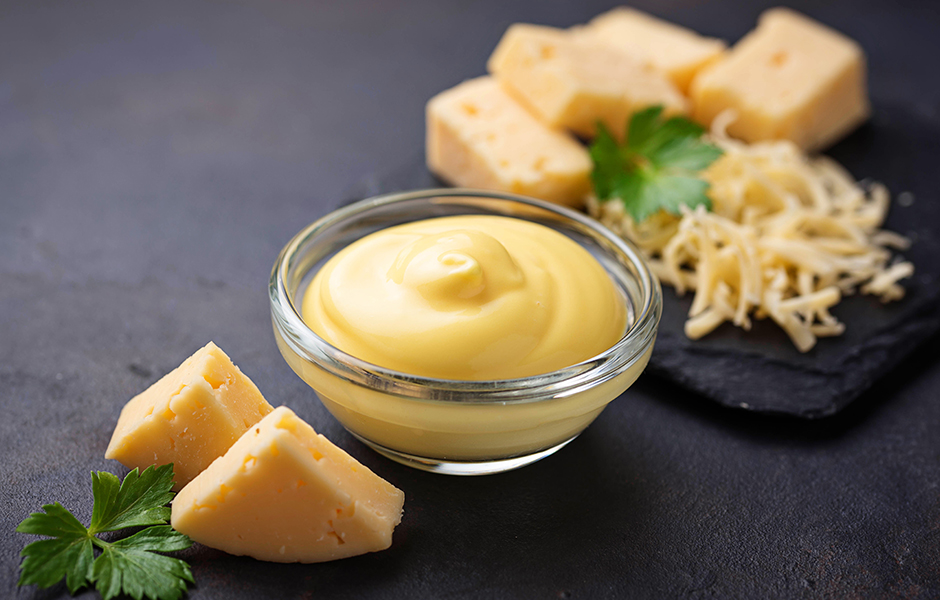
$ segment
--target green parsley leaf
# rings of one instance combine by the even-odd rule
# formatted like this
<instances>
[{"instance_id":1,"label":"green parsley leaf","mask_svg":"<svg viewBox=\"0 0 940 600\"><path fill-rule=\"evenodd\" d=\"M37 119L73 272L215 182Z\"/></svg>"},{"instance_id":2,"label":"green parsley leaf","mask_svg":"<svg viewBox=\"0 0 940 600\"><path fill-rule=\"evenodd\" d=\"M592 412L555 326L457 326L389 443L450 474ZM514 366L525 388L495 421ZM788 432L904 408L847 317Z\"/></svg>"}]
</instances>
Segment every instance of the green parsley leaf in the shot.
<instances>
[{"instance_id":1,"label":"green parsley leaf","mask_svg":"<svg viewBox=\"0 0 940 600\"><path fill-rule=\"evenodd\" d=\"M625 159L617 142L603 123L598 123L597 134L589 150L594 166L591 175L593 186L596 194L600 200L606 200L614 197L618 182L624 170L624 163Z\"/></svg>"},{"instance_id":2,"label":"green parsley leaf","mask_svg":"<svg viewBox=\"0 0 940 600\"><path fill-rule=\"evenodd\" d=\"M595 193L600 201L620 200L637 224L661 209L678 215L682 206L693 208L699 204L711 209L711 203L706 194L709 184L696 175L722 155L721 149L702 140L704 128L682 117L675 117L662 121L663 106L655 106L637 112L631 117L625 143L620 146L602 123L598 123L598 133L590 148L594 168L591 175Z\"/></svg>"},{"instance_id":3,"label":"green parsley leaf","mask_svg":"<svg viewBox=\"0 0 940 600\"><path fill-rule=\"evenodd\" d=\"M26 546L21 553L23 559L21 575L18 586L36 584L41 588L50 587L65 577L70 594L85 586L90 573L93 557L92 542L87 530L72 513L58 503L43 506L44 513L33 513L18 525L16 532L49 536L54 539L37 541Z\"/></svg>"},{"instance_id":4,"label":"green parsley leaf","mask_svg":"<svg viewBox=\"0 0 940 600\"><path fill-rule=\"evenodd\" d=\"M173 471L172 463L158 468L150 467L138 476L137 468L130 472L122 482L113 474L106 472L92 473L93 491L95 501L91 523L89 529L93 533L113 531L129 527L162 524L169 520L171 510L165 505L172 499Z\"/></svg>"},{"instance_id":5,"label":"green parsley leaf","mask_svg":"<svg viewBox=\"0 0 940 600\"><path fill-rule=\"evenodd\" d=\"M185 592L193 577L188 565L182 560L156 553L182 550L192 545L192 540L166 525L171 511L166 505L172 497L173 475L172 464L161 467L150 467L140 474L135 468L122 481L108 472L92 472L94 503L91 526L87 528L69 511L58 503L43 506L44 513L33 513L18 525L16 532L52 537L28 544L21 553L23 560L19 585L36 585L43 588L52 586L65 577L68 590L73 594L82 587L93 584L105 600L109 600L123 593L139 600L145 596L157 600L178 600ZM113 542L107 542L97 537L97 533L147 525L146 529ZM94 557L95 546L102 552L98 557Z\"/></svg>"},{"instance_id":6,"label":"green parsley leaf","mask_svg":"<svg viewBox=\"0 0 940 600\"><path fill-rule=\"evenodd\" d=\"M187 549L192 543L188 537L175 531L168 525L151 527L114 543L103 549L102 555L95 561L92 577L103 600L109 600L123 593L139 600L144 596L166 600L178 600L186 592L187 584L194 582L189 566L182 560L154 553Z\"/></svg>"}]
</instances>

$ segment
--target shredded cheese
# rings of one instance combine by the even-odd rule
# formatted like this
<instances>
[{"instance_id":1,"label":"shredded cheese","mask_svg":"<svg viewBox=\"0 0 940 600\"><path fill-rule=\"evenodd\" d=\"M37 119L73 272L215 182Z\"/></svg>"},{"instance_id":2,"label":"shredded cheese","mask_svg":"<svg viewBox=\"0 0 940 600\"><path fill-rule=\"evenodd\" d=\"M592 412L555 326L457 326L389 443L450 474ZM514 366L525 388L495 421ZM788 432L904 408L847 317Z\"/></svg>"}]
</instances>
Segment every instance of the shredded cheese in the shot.
<instances>
[{"instance_id":1,"label":"shredded cheese","mask_svg":"<svg viewBox=\"0 0 940 600\"><path fill-rule=\"evenodd\" d=\"M735 117L730 111L716 117L709 139L725 151L702 175L710 183L711 213L700 206L676 216L661 211L640 224L634 222L619 201L602 202L590 197L587 203L589 213L620 235L636 243L650 259L655 274L681 294L691 289L695 294L684 330L689 339L699 339L727 321L748 331L752 324L751 318L770 318L783 328L801 353L814 347L818 337L841 335L846 328L829 311L844 296L858 291L879 297L884 302L901 299L905 289L897 282L914 274L911 262L892 262L892 250L905 250L911 242L897 233L881 230L890 202L889 192L881 183L859 184L840 164L824 156L808 157L789 141L773 141L748 144L728 138L724 130Z\"/></svg>"}]
</instances>

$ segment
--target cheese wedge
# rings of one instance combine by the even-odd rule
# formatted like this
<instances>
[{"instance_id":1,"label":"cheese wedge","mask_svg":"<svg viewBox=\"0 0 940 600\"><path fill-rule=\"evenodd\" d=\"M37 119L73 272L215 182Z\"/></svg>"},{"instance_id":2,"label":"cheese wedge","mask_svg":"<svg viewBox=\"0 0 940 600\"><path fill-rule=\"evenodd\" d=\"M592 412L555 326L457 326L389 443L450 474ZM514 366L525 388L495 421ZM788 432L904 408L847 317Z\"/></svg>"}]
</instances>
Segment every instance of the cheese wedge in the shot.
<instances>
[{"instance_id":1,"label":"cheese wedge","mask_svg":"<svg viewBox=\"0 0 940 600\"><path fill-rule=\"evenodd\" d=\"M404 494L334 445L285 407L279 407L244 434L227 452L181 491L172 502L172 527L200 543L233 554L274 562L322 562L385 549L391 545L393 531L401 518Z\"/></svg>"},{"instance_id":2,"label":"cheese wedge","mask_svg":"<svg viewBox=\"0 0 940 600\"><path fill-rule=\"evenodd\" d=\"M688 102L664 74L600 43L592 42L570 32L548 27L516 23L507 30L488 61L488 69L510 91L550 126L567 128L585 137L594 136L598 120L603 122L615 136L622 136L629 118L634 112L652 105L664 105L666 114L686 113Z\"/></svg>"},{"instance_id":3,"label":"cheese wedge","mask_svg":"<svg viewBox=\"0 0 940 600\"><path fill-rule=\"evenodd\" d=\"M777 8L763 13L755 30L747 35L728 53L726 58L705 69L696 76L691 87L695 119L707 125L725 109L733 109L737 117L726 130L729 134L749 142L777 139L789 139L805 150L821 149L833 143L869 117L870 109L866 87L866 70L864 52L853 40L789 9Z\"/></svg>"},{"instance_id":4,"label":"cheese wedge","mask_svg":"<svg viewBox=\"0 0 940 600\"><path fill-rule=\"evenodd\" d=\"M174 463L174 489L179 489L195 477L228 449L245 431L273 409L250 379L241 372L218 346L210 342L175 369L128 402L123 409L104 457L118 460L127 467L143 469L151 465Z\"/></svg>"},{"instance_id":5,"label":"cheese wedge","mask_svg":"<svg viewBox=\"0 0 940 600\"><path fill-rule=\"evenodd\" d=\"M589 175L592 165L587 150L570 135L543 124L507 94L497 81L489 77L482 77L464 82L437 95L428 102L426 156L429 169L452 185L516 193L558 203L579 206L590 189Z\"/></svg>"},{"instance_id":6,"label":"cheese wedge","mask_svg":"<svg viewBox=\"0 0 940 600\"><path fill-rule=\"evenodd\" d=\"M595 17L588 25L574 29L578 34L622 52L641 64L648 65L666 74L680 91L686 93L695 74L704 67L719 58L725 50L725 43L718 39L704 37L688 29L659 19L633 8L619 7Z\"/></svg>"}]
</instances>

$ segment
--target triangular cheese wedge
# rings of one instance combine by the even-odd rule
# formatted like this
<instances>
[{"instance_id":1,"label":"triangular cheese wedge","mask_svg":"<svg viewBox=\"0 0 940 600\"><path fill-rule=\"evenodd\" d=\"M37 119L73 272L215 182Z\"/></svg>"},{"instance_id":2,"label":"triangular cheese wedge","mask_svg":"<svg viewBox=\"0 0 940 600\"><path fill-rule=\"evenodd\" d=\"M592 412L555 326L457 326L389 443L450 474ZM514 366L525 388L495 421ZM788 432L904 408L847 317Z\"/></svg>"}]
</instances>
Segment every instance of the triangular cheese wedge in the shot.
<instances>
[{"instance_id":1,"label":"triangular cheese wedge","mask_svg":"<svg viewBox=\"0 0 940 600\"><path fill-rule=\"evenodd\" d=\"M128 467L143 470L148 466L174 463L174 489L181 488L219 457L250 427L273 410L252 381L239 370L219 347L210 342L169 373L127 403L123 409L104 457L117 460Z\"/></svg>"},{"instance_id":2,"label":"triangular cheese wedge","mask_svg":"<svg viewBox=\"0 0 940 600\"><path fill-rule=\"evenodd\" d=\"M224 455L214 462L179 493L172 503L172 527L200 543L236 555L245 555L266 561L311 563L337 559L385 549L391 545L392 533L401 518L404 494L337 447L285 407L279 407L246 432Z\"/></svg>"}]
</instances>

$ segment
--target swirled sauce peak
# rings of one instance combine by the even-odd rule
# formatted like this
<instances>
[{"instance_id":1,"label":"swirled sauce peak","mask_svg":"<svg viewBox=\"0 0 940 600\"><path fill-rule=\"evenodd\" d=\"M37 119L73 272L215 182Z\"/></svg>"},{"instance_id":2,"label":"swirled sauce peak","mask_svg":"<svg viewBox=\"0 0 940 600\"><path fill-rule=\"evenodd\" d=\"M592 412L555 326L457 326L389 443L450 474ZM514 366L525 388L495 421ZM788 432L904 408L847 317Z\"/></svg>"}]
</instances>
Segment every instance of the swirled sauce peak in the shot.
<instances>
[{"instance_id":1,"label":"swirled sauce peak","mask_svg":"<svg viewBox=\"0 0 940 600\"><path fill-rule=\"evenodd\" d=\"M393 227L364 237L337 253L315 276L305 292L301 313L312 330L332 345L359 359L409 374L446 379L477 380L509 379L545 373L581 362L608 349L623 335L626 325L625 302L602 266L576 242L545 226L514 218L494 216L460 216L426 220Z\"/></svg>"},{"instance_id":2,"label":"swirled sauce peak","mask_svg":"<svg viewBox=\"0 0 940 600\"><path fill-rule=\"evenodd\" d=\"M401 250L387 275L394 284L413 289L430 305L436 310L453 311L477 307L524 285L524 275L504 246L493 237L480 231L465 229L458 229L440 233L433 233L421 236Z\"/></svg>"}]
</instances>

